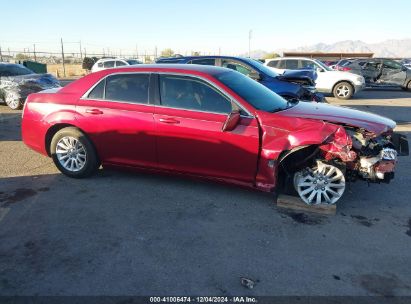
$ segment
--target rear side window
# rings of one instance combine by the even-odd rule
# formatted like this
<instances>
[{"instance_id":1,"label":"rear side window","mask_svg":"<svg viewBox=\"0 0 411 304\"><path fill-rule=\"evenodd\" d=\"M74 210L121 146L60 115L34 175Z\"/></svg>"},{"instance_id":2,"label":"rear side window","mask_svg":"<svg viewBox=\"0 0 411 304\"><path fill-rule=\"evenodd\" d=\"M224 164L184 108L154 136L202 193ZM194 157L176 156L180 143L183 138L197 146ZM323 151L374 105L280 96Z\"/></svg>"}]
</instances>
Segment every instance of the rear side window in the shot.
<instances>
[{"instance_id":1,"label":"rear side window","mask_svg":"<svg viewBox=\"0 0 411 304\"><path fill-rule=\"evenodd\" d=\"M127 102L136 103L148 104L149 86L149 75L145 74L121 74L117 75L113 75L106 78L105 93L104 99L108 100L117 101L123 101Z\"/></svg>"},{"instance_id":2,"label":"rear side window","mask_svg":"<svg viewBox=\"0 0 411 304\"><path fill-rule=\"evenodd\" d=\"M184 76L160 75L160 88L161 104L168 107L209 112L224 113L230 113L232 110L232 105L230 100L224 96L214 88L201 80L195 78Z\"/></svg>"},{"instance_id":3,"label":"rear side window","mask_svg":"<svg viewBox=\"0 0 411 304\"><path fill-rule=\"evenodd\" d=\"M209 58L205 58L203 59L194 59L190 62L193 64L206 65L214 66L215 64L215 59Z\"/></svg>"},{"instance_id":4,"label":"rear side window","mask_svg":"<svg viewBox=\"0 0 411 304\"><path fill-rule=\"evenodd\" d=\"M104 97L104 91L105 83L105 79L103 79L95 86L89 94L88 97L90 99L103 99Z\"/></svg>"},{"instance_id":5,"label":"rear side window","mask_svg":"<svg viewBox=\"0 0 411 304\"><path fill-rule=\"evenodd\" d=\"M114 63L116 62L113 61L108 61L104 62L104 68L110 68L114 67Z\"/></svg>"},{"instance_id":6,"label":"rear side window","mask_svg":"<svg viewBox=\"0 0 411 304\"><path fill-rule=\"evenodd\" d=\"M277 68L281 69L285 69L286 67L286 60L279 60L277 67Z\"/></svg>"}]
</instances>

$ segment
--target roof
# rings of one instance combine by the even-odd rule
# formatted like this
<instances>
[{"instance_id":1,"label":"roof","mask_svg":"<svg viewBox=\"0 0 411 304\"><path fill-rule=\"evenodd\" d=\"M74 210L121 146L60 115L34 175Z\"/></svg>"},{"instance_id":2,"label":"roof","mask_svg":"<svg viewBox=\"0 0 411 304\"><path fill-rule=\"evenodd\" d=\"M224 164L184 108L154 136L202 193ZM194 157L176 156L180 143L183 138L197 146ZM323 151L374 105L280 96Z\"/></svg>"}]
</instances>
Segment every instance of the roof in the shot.
<instances>
[{"instance_id":1,"label":"roof","mask_svg":"<svg viewBox=\"0 0 411 304\"><path fill-rule=\"evenodd\" d=\"M233 71L227 68L205 65L187 64L139 64L141 65L136 65L124 66L116 68L111 68L104 70L113 72L115 70L130 70L134 71L143 70L159 71L166 70L191 71L209 74L214 75L226 71Z\"/></svg>"}]
</instances>

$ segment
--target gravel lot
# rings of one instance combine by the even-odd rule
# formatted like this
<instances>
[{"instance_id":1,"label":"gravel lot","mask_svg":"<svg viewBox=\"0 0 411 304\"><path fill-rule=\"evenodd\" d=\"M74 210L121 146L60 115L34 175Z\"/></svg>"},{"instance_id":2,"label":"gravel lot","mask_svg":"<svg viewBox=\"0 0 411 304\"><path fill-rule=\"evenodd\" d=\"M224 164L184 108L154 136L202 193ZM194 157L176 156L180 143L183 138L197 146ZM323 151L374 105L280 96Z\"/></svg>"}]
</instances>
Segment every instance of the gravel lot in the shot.
<instances>
[{"instance_id":1,"label":"gravel lot","mask_svg":"<svg viewBox=\"0 0 411 304\"><path fill-rule=\"evenodd\" d=\"M337 208L337 215L328 217L277 210L272 195L235 187L169 176L101 170L96 176L85 180L69 179L58 173L51 160L28 149L21 141L20 131L21 113L11 111L5 106L0 106L0 295L270 295L411 295L411 157L401 157L395 179L390 185L359 182L351 185ZM411 137L411 93L399 91L372 91L363 91L353 100L342 102L329 98L330 102L378 113L396 120L401 131ZM246 277L257 281L253 289L246 289L240 283L240 277Z\"/></svg>"}]
</instances>

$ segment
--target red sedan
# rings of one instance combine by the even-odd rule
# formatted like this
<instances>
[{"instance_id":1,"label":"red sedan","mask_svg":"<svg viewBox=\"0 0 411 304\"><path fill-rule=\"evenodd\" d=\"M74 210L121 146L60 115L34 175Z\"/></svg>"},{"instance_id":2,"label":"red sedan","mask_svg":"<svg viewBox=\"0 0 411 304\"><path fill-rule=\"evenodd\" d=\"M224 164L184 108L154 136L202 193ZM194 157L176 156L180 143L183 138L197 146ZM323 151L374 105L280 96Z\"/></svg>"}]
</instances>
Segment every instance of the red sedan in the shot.
<instances>
[{"instance_id":1,"label":"red sedan","mask_svg":"<svg viewBox=\"0 0 411 304\"><path fill-rule=\"evenodd\" d=\"M59 170L67 176L79 178L89 176L100 167L117 166L188 174L252 187L265 191L281 190L296 191L306 204L335 204L344 193L346 178L389 182L393 177L398 154L408 154L408 143L405 137L393 132L395 122L383 117L350 109L322 104L286 101L262 85L239 73L228 69L208 66L186 65L142 65L137 67L117 68L90 74L60 89L54 89L30 95L27 99L23 113L22 131L24 143L34 150L51 157Z\"/></svg>"}]
</instances>

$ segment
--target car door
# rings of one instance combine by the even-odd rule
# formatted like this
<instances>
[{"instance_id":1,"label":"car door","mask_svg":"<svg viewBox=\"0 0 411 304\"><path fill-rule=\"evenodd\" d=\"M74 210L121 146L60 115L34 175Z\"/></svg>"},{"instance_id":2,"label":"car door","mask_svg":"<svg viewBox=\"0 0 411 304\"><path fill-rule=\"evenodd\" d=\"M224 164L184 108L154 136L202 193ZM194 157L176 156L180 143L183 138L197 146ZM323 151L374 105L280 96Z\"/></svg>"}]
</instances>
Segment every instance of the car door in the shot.
<instances>
[{"instance_id":1,"label":"car door","mask_svg":"<svg viewBox=\"0 0 411 304\"><path fill-rule=\"evenodd\" d=\"M372 85L377 85L379 81L379 79L381 75L381 69L382 63L380 59L371 59L364 63L361 69L362 73L362 75L365 79L365 83Z\"/></svg>"},{"instance_id":2,"label":"car door","mask_svg":"<svg viewBox=\"0 0 411 304\"><path fill-rule=\"evenodd\" d=\"M254 179L258 159L259 139L259 133L256 118L242 116L238 125L234 130L227 132L221 130L231 110L241 108L234 103L218 89L207 81L196 77L177 75L168 75L164 74L159 76L159 101L160 105L156 107L155 114L158 162L160 167L164 169L173 170L205 176L236 180L251 183Z\"/></svg>"},{"instance_id":3,"label":"car door","mask_svg":"<svg viewBox=\"0 0 411 304\"><path fill-rule=\"evenodd\" d=\"M303 59L299 60L299 67L302 69L308 69L316 71L319 69L317 73L317 78L315 81L317 90L321 91L322 92L327 91L325 92L330 91L330 90L335 83L336 82L329 78L330 74L329 74L325 71L323 67L319 66L315 61Z\"/></svg>"},{"instance_id":4,"label":"car door","mask_svg":"<svg viewBox=\"0 0 411 304\"><path fill-rule=\"evenodd\" d=\"M151 167L156 165L154 131L155 127L154 120L154 105L149 102L152 90L150 90L150 74L144 73L122 73L110 75L102 80L87 94L78 103L76 107L78 125L91 139L97 149L100 159L105 163L117 164L122 165Z\"/></svg>"},{"instance_id":5,"label":"car door","mask_svg":"<svg viewBox=\"0 0 411 304\"><path fill-rule=\"evenodd\" d=\"M406 71L401 64L393 60L382 59L382 69L381 76L379 80L381 84L388 85L393 85L400 86L404 85L406 78Z\"/></svg>"}]
</instances>

